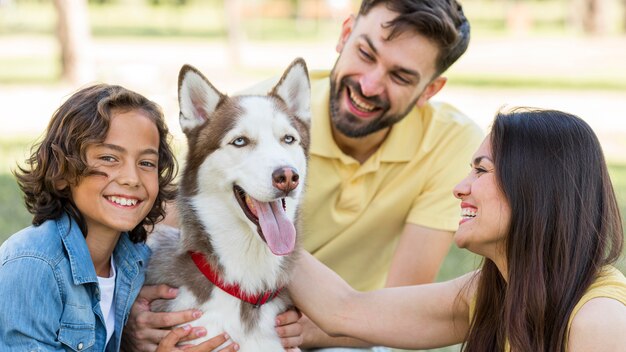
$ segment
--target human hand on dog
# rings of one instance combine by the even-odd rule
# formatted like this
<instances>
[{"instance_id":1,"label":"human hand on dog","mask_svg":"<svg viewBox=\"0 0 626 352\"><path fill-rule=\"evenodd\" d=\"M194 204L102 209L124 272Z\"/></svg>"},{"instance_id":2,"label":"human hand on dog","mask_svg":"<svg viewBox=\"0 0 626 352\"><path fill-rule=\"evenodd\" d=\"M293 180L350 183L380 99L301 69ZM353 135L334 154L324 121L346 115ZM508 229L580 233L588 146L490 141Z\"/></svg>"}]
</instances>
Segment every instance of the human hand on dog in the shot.
<instances>
[{"instance_id":1,"label":"human hand on dog","mask_svg":"<svg viewBox=\"0 0 626 352\"><path fill-rule=\"evenodd\" d=\"M325 340L330 337L305 315L301 315L303 316L299 319L299 323L302 328L302 341L301 346L306 349L313 348L317 348L322 347L319 342Z\"/></svg>"},{"instance_id":2,"label":"human hand on dog","mask_svg":"<svg viewBox=\"0 0 626 352\"><path fill-rule=\"evenodd\" d=\"M167 285L145 285L141 290L131 309L128 321L123 332L123 352L142 352L155 351L160 343L170 332L169 327L190 322L200 317L203 312L196 310L188 310L177 312L164 312L156 313L150 311L150 303L157 299L172 299L176 297L178 290ZM276 321L276 330L283 346L287 352L297 352L301 350L297 347L303 342L302 331L302 325L298 322L302 314L293 308L283 313L278 315ZM179 342L190 340L206 335L206 330L202 328L191 328L188 334L180 338Z\"/></svg>"},{"instance_id":3,"label":"human hand on dog","mask_svg":"<svg viewBox=\"0 0 626 352\"><path fill-rule=\"evenodd\" d=\"M350 347L355 348L368 347L372 347L372 344L355 338L343 337L332 337L322 330L316 323L311 320L305 314L301 314L301 317L298 322L300 324L302 331L301 335L302 339L300 346L305 349L315 349L327 347Z\"/></svg>"},{"instance_id":4,"label":"human hand on dog","mask_svg":"<svg viewBox=\"0 0 626 352\"><path fill-rule=\"evenodd\" d=\"M213 351L227 341L230 337L226 334L222 334L214 337L200 344L190 347L186 346L179 348L175 347L177 343L185 339L188 339L193 330L190 325L184 325L186 326L179 327L172 330L162 339L157 348L156 352L174 352L178 351L195 352L209 352ZM228 352L237 351L240 347L235 343L230 343L224 348L220 349L221 352Z\"/></svg>"},{"instance_id":5,"label":"human hand on dog","mask_svg":"<svg viewBox=\"0 0 626 352\"><path fill-rule=\"evenodd\" d=\"M190 322L200 317L203 313L198 310L188 310L177 312L162 312L156 313L150 311L150 303L157 299L172 299L176 297L178 290L166 285L145 285L141 290L131 309L128 321L124 328L122 346L122 350L128 352L142 352L155 351L160 341L166 337L170 332L170 327ZM206 329L197 327L192 329L185 336L181 337L179 341L186 341L201 337L206 335Z\"/></svg>"},{"instance_id":6,"label":"human hand on dog","mask_svg":"<svg viewBox=\"0 0 626 352\"><path fill-rule=\"evenodd\" d=\"M302 331L303 333L303 328L299 321L302 315L299 311L294 308L292 308L283 313L279 314L276 319L276 331L281 340L283 346L287 352L297 352L301 350L297 347L302 344L303 340Z\"/></svg>"}]
</instances>

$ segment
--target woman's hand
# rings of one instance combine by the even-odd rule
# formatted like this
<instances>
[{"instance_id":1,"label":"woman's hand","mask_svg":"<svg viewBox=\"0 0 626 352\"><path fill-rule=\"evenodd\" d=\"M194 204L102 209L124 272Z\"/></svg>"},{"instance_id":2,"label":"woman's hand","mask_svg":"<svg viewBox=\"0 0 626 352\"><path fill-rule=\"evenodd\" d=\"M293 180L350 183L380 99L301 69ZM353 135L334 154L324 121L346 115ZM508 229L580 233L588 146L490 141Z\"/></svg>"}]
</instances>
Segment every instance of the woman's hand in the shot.
<instances>
[{"instance_id":1,"label":"woman's hand","mask_svg":"<svg viewBox=\"0 0 626 352\"><path fill-rule=\"evenodd\" d=\"M196 352L207 352L216 351L217 348L229 340L229 336L226 334L222 334L214 337L200 344L193 346L176 347L177 343L187 337L193 330L190 325L186 325L174 329L163 338L159 344L156 352L173 352L177 351ZM230 343L218 351L223 352L233 352L238 350L239 346L235 343Z\"/></svg>"}]
</instances>

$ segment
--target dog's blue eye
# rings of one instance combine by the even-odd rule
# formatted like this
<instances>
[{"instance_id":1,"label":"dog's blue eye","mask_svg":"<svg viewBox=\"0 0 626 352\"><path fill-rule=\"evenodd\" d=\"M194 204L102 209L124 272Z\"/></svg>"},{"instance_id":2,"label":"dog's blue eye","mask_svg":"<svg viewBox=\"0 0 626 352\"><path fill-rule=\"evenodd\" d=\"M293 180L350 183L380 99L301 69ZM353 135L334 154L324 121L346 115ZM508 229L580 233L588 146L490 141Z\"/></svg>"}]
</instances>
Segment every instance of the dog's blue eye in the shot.
<instances>
[{"instance_id":1,"label":"dog's blue eye","mask_svg":"<svg viewBox=\"0 0 626 352\"><path fill-rule=\"evenodd\" d=\"M237 138L231 142L231 144L237 147L241 147L246 146L249 142L249 140L247 138L243 137L239 137Z\"/></svg>"},{"instance_id":2,"label":"dog's blue eye","mask_svg":"<svg viewBox=\"0 0 626 352\"><path fill-rule=\"evenodd\" d=\"M283 137L283 141L288 144L291 144L295 142L295 137L294 137L290 135L286 135Z\"/></svg>"}]
</instances>

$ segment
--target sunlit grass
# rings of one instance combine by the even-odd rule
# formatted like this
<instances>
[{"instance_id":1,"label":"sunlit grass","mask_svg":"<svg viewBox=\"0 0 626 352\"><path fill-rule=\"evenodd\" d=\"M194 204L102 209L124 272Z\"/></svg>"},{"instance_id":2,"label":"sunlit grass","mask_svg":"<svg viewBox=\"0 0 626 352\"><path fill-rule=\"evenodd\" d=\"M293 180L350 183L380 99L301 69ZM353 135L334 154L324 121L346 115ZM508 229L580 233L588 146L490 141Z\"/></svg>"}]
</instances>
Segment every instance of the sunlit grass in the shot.
<instances>
[{"instance_id":1,"label":"sunlit grass","mask_svg":"<svg viewBox=\"0 0 626 352\"><path fill-rule=\"evenodd\" d=\"M215 0L189 1L184 5L179 5L177 1L155 1L151 2L89 1L89 18L94 41L115 39L168 40L213 42L226 40L226 15L221 1ZM572 30L567 28L568 2L564 0L534 0L521 2L497 2L481 0L463 2L466 14L472 25L472 37L481 39L510 35L505 22L514 6L521 5L532 19L527 36L572 36ZM287 43L291 41L309 42L334 38L338 35L340 19L289 16L292 10L283 9L280 16L258 10L261 2L243 3L242 34L245 40L258 42L269 41L279 41ZM626 90L626 72L604 72L593 70L589 77L581 73L575 75L550 77L544 74L530 75L524 74L490 74L483 72L456 74L453 69L448 75L458 86L566 89ZM13 2L7 6L0 6L0 35L36 38L53 38L56 26L56 12L51 2L22 0ZM45 84L58 83L60 72L58 49L53 45L44 55L18 51L8 51L0 56L0 84ZM265 6L282 6L287 8L293 5L290 1L280 0L272 2L268 0Z\"/></svg>"},{"instance_id":2,"label":"sunlit grass","mask_svg":"<svg viewBox=\"0 0 626 352\"><path fill-rule=\"evenodd\" d=\"M123 1L89 2L89 16L95 36L126 36L130 35L147 36L189 36L224 37L226 19L222 1L213 0L188 1L183 6L174 1L160 1L158 5L148 1ZM465 14L472 24L473 33L480 36L491 35L497 36L507 32L506 23L507 16L528 14L531 19L530 35L547 33L566 33L570 2L563 0L534 0L521 3L515 2L474 0L463 2ZM323 19L317 20L312 16L300 16L297 24L292 1L285 0L268 0L265 4L242 1L243 24L248 35L258 39L283 37L281 39L301 40L324 33L326 28L330 28L336 33L337 22L342 19ZM0 8L0 33L8 33L53 34L56 26L56 13L51 1L34 1L22 0Z\"/></svg>"},{"instance_id":3,"label":"sunlit grass","mask_svg":"<svg viewBox=\"0 0 626 352\"><path fill-rule=\"evenodd\" d=\"M504 88L519 88L573 90L591 90L622 91L626 91L626 71L622 73L612 73L608 74L604 77L597 75L593 77L584 77L580 76L572 77L553 77L542 75L537 75L531 76L527 74L523 75L505 74L490 74L482 72L474 74L463 73L461 74L452 73L447 76L454 85L489 88L497 87Z\"/></svg>"},{"instance_id":4,"label":"sunlit grass","mask_svg":"<svg viewBox=\"0 0 626 352\"><path fill-rule=\"evenodd\" d=\"M60 76L61 68L58 58L51 53L50 55L40 56L26 56L0 57L0 84L6 85L27 84L31 84L46 85L58 83Z\"/></svg>"}]
</instances>

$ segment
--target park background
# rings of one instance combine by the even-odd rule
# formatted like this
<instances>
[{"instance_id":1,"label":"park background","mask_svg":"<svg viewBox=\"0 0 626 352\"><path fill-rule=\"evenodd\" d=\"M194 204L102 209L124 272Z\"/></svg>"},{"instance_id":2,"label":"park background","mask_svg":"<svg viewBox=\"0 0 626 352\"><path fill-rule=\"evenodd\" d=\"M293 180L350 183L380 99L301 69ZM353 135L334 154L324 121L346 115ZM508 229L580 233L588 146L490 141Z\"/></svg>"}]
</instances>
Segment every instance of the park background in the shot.
<instances>
[{"instance_id":1,"label":"park background","mask_svg":"<svg viewBox=\"0 0 626 352\"><path fill-rule=\"evenodd\" d=\"M142 93L162 106L173 134L176 151L184 154L184 140L178 124L177 77L180 67L186 63L196 65L221 92L233 93L263 79L280 74L295 57L304 57L310 69L330 69L336 58L335 46L342 20L358 9L359 0L7 0L0 0L0 243L30 221L11 171L27 158L30 145L40 137L53 111L78 88L94 82L118 84ZM605 151L622 214L626 212L626 0L461 0L472 27L472 37L468 52L448 71L449 83L434 99L453 103L487 131L495 112L502 106L531 106L564 110L584 118L597 133ZM449 279L477 267L480 262L473 254L452 247L437 280ZM626 262L623 258L617 267L626 272ZM458 346L431 351L459 351Z\"/></svg>"}]
</instances>

